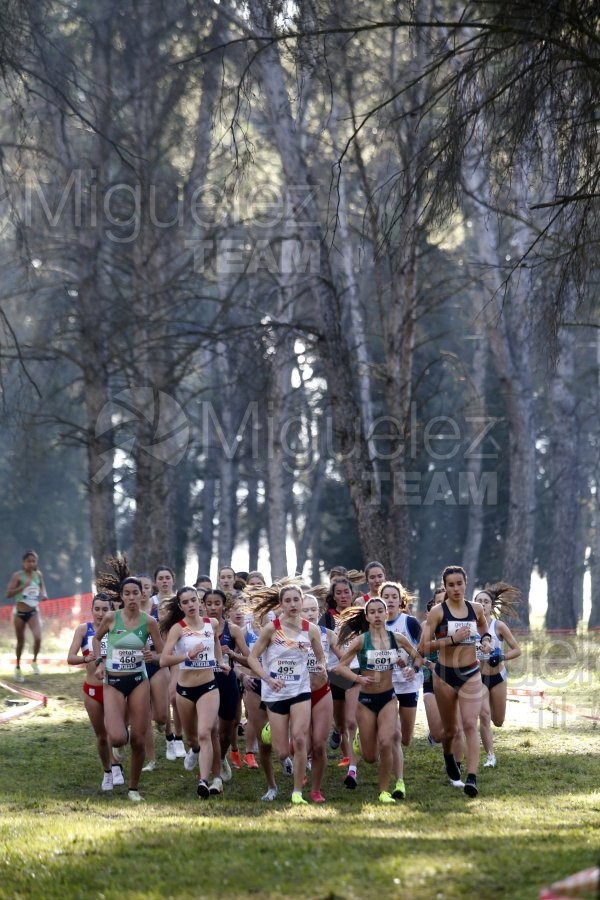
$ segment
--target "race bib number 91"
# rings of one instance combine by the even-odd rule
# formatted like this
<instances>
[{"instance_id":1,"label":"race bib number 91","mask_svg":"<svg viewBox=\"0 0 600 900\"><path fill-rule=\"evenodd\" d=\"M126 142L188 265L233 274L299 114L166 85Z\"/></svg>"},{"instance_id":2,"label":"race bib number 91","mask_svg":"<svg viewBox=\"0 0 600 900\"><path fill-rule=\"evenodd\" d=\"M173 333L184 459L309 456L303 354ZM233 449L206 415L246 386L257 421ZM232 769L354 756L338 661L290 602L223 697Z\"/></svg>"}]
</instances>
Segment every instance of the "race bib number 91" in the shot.
<instances>
[{"instance_id":1,"label":"race bib number 91","mask_svg":"<svg viewBox=\"0 0 600 900\"><path fill-rule=\"evenodd\" d=\"M216 665L216 659L210 656L209 651L203 651L192 659L186 659L185 664L185 668L200 669L214 668Z\"/></svg>"}]
</instances>

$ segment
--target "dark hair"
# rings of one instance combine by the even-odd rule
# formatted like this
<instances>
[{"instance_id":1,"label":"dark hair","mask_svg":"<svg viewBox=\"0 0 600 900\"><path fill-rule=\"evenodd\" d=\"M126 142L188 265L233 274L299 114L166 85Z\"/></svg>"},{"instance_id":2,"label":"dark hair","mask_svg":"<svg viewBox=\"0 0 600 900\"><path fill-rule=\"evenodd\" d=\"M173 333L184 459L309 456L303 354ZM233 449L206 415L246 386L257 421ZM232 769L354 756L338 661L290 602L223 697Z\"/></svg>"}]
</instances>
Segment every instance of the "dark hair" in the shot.
<instances>
[{"instance_id":1,"label":"dark hair","mask_svg":"<svg viewBox=\"0 0 600 900\"><path fill-rule=\"evenodd\" d=\"M466 572L462 566L458 565L452 565L445 567L442 573L442 579L445 586L447 577L453 574L462 574L466 585L467 580L467 576Z\"/></svg>"},{"instance_id":2,"label":"dark hair","mask_svg":"<svg viewBox=\"0 0 600 900\"><path fill-rule=\"evenodd\" d=\"M365 575L368 579L368 574L369 570L376 567L381 568L385 576L385 567L378 561L372 559L364 568Z\"/></svg>"},{"instance_id":3,"label":"dark hair","mask_svg":"<svg viewBox=\"0 0 600 900\"><path fill-rule=\"evenodd\" d=\"M218 573L220 577L221 572L225 570L230 570L233 574L235 578L236 574L234 568L229 565L225 565L220 567L219 566Z\"/></svg>"},{"instance_id":4,"label":"dark hair","mask_svg":"<svg viewBox=\"0 0 600 900\"><path fill-rule=\"evenodd\" d=\"M246 584L252 577L259 577L261 580L263 585L267 584L266 583L264 576L260 571L256 570L253 570L248 573L246 580Z\"/></svg>"},{"instance_id":5,"label":"dark hair","mask_svg":"<svg viewBox=\"0 0 600 900\"><path fill-rule=\"evenodd\" d=\"M515 616L517 608L521 600L521 592L513 586L504 582L499 582L492 584L486 583L485 587L478 591L473 599L476 603L476 597L481 593L485 593L489 595L492 605L492 613L497 619L502 615Z\"/></svg>"},{"instance_id":6,"label":"dark hair","mask_svg":"<svg viewBox=\"0 0 600 900\"><path fill-rule=\"evenodd\" d=\"M228 598L226 594L221 589L217 588L212 588L206 591L203 598L205 605L208 597L212 595L217 595L222 599L223 607L223 616L224 618L232 604L232 600L235 598Z\"/></svg>"},{"instance_id":7,"label":"dark hair","mask_svg":"<svg viewBox=\"0 0 600 900\"><path fill-rule=\"evenodd\" d=\"M175 581L175 574L171 567L167 565L161 565L156 568L154 572L153 580L155 583L158 573L164 570L169 572L173 578L174 583Z\"/></svg>"},{"instance_id":8,"label":"dark hair","mask_svg":"<svg viewBox=\"0 0 600 900\"><path fill-rule=\"evenodd\" d=\"M132 577L129 568L127 556L125 554L112 557L107 557L105 561L112 571L110 572L99 572L96 578L96 584L97 590L108 594L113 603L121 605L120 593L123 582L128 578Z\"/></svg>"},{"instance_id":9,"label":"dark hair","mask_svg":"<svg viewBox=\"0 0 600 900\"><path fill-rule=\"evenodd\" d=\"M360 606L351 606L340 613L339 618L340 626L338 634L338 643L341 645L350 639L369 630L369 624L366 617L365 608ZM372 598L377 600L380 598Z\"/></svg>"},{"instance_id":10,"label":"dark hair","mask_svg":"<svg viewBox=\"0 0 600 900\"><path fill-rule=\"evenodd\" d=\"M436 606L435 598L437 594L441 593L445 595L445 588L441 587L436 587L433 592L431 597L427 603L426 607L427 613L432 609L435 604Z\"/></svg>"},{"instance_id":11,"label":"dark hair","mask_svg":"<svg viewBox=\"0 0 600 900\"><path fill-rule=\"evenodd\" d=\"M347 577L348 571L346 567L340 565L336 565L331 568L329 572L329 576L330 580L336 577Z\"/></svg>"},{"instance_id":12,"label":"dark hair","mask_svg":"<svg viewBox=\"0 0 600 900\"><path fill-rule=\"evenodd\" d=\"M327 608L336 608L334 597L335 587L340 584L345 584L350 590L354 600L354 593L352 584L348 578L344 577L337 577L331 582L329 590L326 595L325 600L325 604Z\"/></svg>"},{"instance_id":13,"label":"dark hair","mask_svg":"<svg viewBox=\"0 0 600 900\"><path fill-rule=\"evenodd\" d=\"M247 592L246 595L251 601L253 608L255 618L260 622L264 615L279 605L286 592L293 589L297 591L303 599L304 595L300 584L292 582L287 583L283 582L277 582L270 586L261 587L257 586L253 589L251 594Z\"/></svg>"},{"instance_id":14,"label":"dark hair","mask_svg":"<svg viewBox=\"0 0 600 900\"><path fill-rule=\"evenodd\" d=\"M124 587L128 584L133 584L137 586L142 593L143 591L141 582L138 577L132 576L128 576L122 580L119 586L119 596L120 596Z\"/></svg>"},{"instance_id":15,"label":"dark hair","mask_svg":"<svg viewBox=\"0 0 600 900\"><path fill-rule=\"evenodd\" d=\"M399 598L399 611L406 610L415 599L414 595L410 594L400 582L386 581L381 584L379 591L379 600L383 592L387 588L393 588L398 592Z\"/></svg>"},{"instance_id":16,"label":"dark hair","mask_svg":"<svg viewBox=\"0 0 600 900\"><path fill-rule=\"evenodd\" d=\"M22 561L23 561L30 556L35 556L36 559L40 559L36 551L32 549L28 549L30 550L25 551L22 556Z\"/></svg>"},{"instance_id":17,"label":"dark hair","mask_svg":"<svg viewBox=\"0 0 600 900\"><path fill-rule=\"evenodd\" d=\"M92 608L96 601L104 602L108 602L111 610L113 609L112 603L112 599L110 595L106 592L100 591L93 596L92 601Z\"/></svg>"},{"instance_id":18,"label":"dark hair","mask_svg":"<svg viewBox=\"0 0 600 900\"><path fill-rule=\"evenodd\" d=\"M163 636L167 634L173 626L182 620L182 610L180 604L180 600L182 593L192 591L197 595L196 588L189 586L183 586L177 590L176 594L167 600L163 600L162 610L164 610L164 615L159 618L159 630Z\"/></svg>"}]
</instances>

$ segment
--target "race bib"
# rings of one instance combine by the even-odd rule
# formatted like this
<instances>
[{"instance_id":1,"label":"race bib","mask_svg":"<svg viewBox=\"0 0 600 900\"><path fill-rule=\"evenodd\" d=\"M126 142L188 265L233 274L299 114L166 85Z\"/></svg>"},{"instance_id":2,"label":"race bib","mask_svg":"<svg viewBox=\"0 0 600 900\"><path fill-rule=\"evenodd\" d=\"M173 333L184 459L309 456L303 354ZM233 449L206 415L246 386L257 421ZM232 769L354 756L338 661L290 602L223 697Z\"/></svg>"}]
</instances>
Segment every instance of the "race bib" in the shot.
<instances>
[{"instance_id":1,"label":"race bib","mask_svg":"<svg viewBox=\"0 0 600 900\"><path fill-rule=\"evenodd\" d=\"M198 669L207 669L216 667L216 659L206 650L201 652L192 659L187 658L185 661L185 668Z\"/></svg>"},{"instance_id":2,"label":"race bib","mask_svg":"<svg viewBox=\"0 0 600 900\"><path fill-rule=\"evenodd\" d=\"M276 661L274 671L270 672L271 677L287 682L299 681L305 664L300 661L289 660L284 658Z\"/></svg>"},{"instance_id":3,"label":"race bib","mask_svg":"<svg viewBox=\"0 0 600 900\"><path fill-rule=\"evenodd\" d=\"M454 643L467 644L472 644L476 643L479 637L476 621L468 620L470 621L448 621L448 636L453 637L457 632L460 629L466 625L470 628L470 633L468 637L459 642Z\"/></svg>"},{"instance_id":4,"label":"race bib","mask_svg":"<svg viewBox=\"0 0 600 900\"><path fill-rule=\"evenodd\" d=\"M113 651L112 664L112 670L133 671L141 668L143 660L143 655L142 651L138 651L127 649L116 649Z\"/></svg>"},{"instance_id":5,"label":"race bib","mask_svg":"<svg viewBox=\"0 0 600 900\"><path fill-rule=\"evenodd\" d=\"M316 656L312 652L307 659L307 666L309 673L314 674L320 674L321 670L317 661Z\"/></svg>"},{"instance_id":6,"label":"race bib","mask_svg":"<svg viewBox=\"0 0 600 900\"><path fill-rule=\"evenodd\" d=\"M392 668L393 664L398 660L398 651L394 649L382 650L371 649L373 650L367 650L367 669L373 671L386 671Z\"/></svg>"},{"instance_id":7,"label":"race bib","mask_svg":"<svg viewBox=\"0 0 600 900\"><path fill-rule=\"evenodd\" d=\"M33 604L38 603L41 592L39 585L31 584L24 588L21 592L23 599L26 603Z\"/></svg>"}]
</instances>

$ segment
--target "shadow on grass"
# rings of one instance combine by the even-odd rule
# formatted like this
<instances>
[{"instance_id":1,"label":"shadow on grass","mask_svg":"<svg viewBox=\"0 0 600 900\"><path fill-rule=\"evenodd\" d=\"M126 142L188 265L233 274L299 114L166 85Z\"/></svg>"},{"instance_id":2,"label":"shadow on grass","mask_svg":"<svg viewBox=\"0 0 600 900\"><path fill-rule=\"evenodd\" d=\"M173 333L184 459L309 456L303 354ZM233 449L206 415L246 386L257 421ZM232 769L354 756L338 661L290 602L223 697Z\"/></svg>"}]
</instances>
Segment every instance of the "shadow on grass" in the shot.
<instances>
[{"instance_id":1,"label":"shadow on grass","mask_svg":"<svg viewBox=\"0 0 600 900\"><path fill-rule=\"evenodd\" d=\"M534 898L541 885L596 863L596 837L600 819L600 795L593 794L597 784L596 736L589 728L551 729L505 729L496 733L498 769L479 771L480 798L472 801L446 783L440 751L417 739L406 753L407 800L390 808L377 805L376 770L360 764L358 790L345 791L336 758L329 762L323 789L329 802L297 809L289 804L291 781L277 772L280 796L272 805L258 800L265 788L262 772L237 771L224 796L201 802L195 795L195 775L164 759L164 737L156 736L158 770L142 775L141 790L146 802L138 807L127 800L125 787L103 795L99 788L101 773L91 730L79 701L80 681L67 679L59 675L40 679L57 692L47 712L18 720L0 730L4 765L0 769L0 813L4 854L0 867L0 897L59 898L101 895L105 898L288 897L336 900L381 896L411 900L470 898L475 895L514 898Z\"/></svg>"}]
</instances>

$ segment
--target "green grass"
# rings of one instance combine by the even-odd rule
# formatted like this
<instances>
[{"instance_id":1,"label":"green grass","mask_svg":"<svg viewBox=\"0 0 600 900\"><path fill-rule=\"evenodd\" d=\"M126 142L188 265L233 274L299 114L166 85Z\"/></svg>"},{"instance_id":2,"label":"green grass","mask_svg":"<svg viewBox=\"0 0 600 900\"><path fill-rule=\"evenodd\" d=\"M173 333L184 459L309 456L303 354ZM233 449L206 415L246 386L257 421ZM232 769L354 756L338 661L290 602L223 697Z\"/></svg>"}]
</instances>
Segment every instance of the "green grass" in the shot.
<instances>
[{"instance_id":1,"label":"green grass","mask_svg":"<svg viewBox=\"0 0 600 900\"><path fill-rule=\"evenodd\" d=\"M288 802L289 780L279 775L280 799L273 804L260 803L264 782L261 772L239 771L223 797L201 803L195 795L195 777L163 759L163 737L156 737L160 769L142 776L143 808L127 802L125 787L103 795L99 788L101 773L91 734L79 697L81 674L45 674L34 682L49 698L49 708L0 727L3 765L0 769L0 896L5 898L230 897L364 898L376 896L417 900L485 897L535 898L541 885L596 863L600 804L597 773L598 730L587 720L571 719L568 728L514 728L495 732L499 768L479 771L480 797L473 802L444 782L440 751L428 748L421 720L406 760L407 800L391 808L378 806L375 772L362 763L359 788L353 794L342 787L342 775L332 758L323 790L329 802L323 807L292 808Z\"/></svg>"},{"instance_id":2,"label":"green grass","mask_svg":"<svg viewBox=\"0 0 600 900\"><path fill-rule=\"evenodd\" d=\"M302 900L359 900L379 897L406 900L449 900L475 897L536 898L542 885L598 863L598 828L600 824L600 787L598 781L598 729L594 721L569 715L554 717L546 711L530 716L523 728L511 725L495 732L498 769L479 769L480 796L473 802L445 783L440 749L431 749L425 739L424 717L419 710L415 740L406 754L407 799L391 808L377 804L376 771L361 763L359 788L351 793L342 786L343 771L335 767L340 754L332 754L323 790L328 802L322 807L291 808L289 779L278 773L280 797L273 805L260 802L265 783L261 772L237 771L224 796L202 802L196 797L194 776L164 759L164 738L157 735L158 770L142 775L143 807L127 802L125 786L105 795L100 791L101 769L80 694L82 673L44 667L42 677L27 679L27 685L48 695L48 708L0 726L0 898L180 898L217 897L298 898ZM551 658L539 640L528 645L522 670L511 667L512 684L540 684L540 664L557 677L545 686L545 698L594 709L599 695L595 665L588 664L597 643L575 645L581 657L571 669L564 663L571 650L553 643ZM0 679L11 676L5 663ZM0 711L7 696L0 689Z\"/></svg>"}]
</instances>

